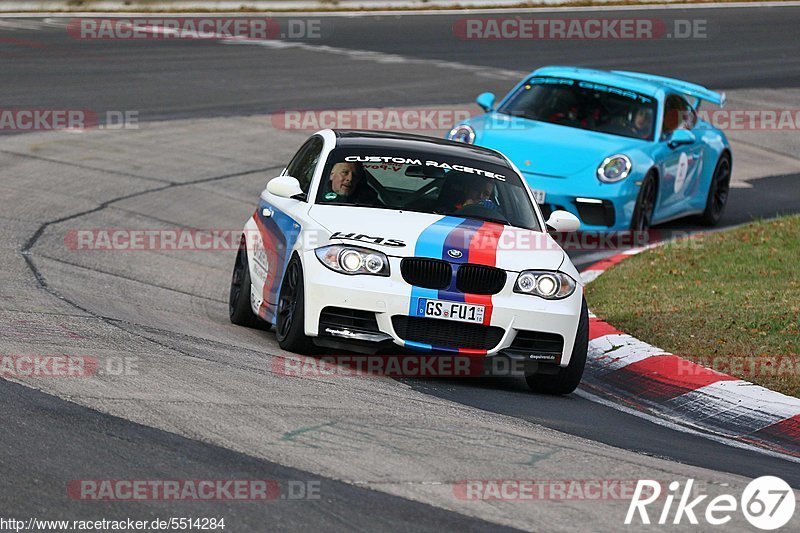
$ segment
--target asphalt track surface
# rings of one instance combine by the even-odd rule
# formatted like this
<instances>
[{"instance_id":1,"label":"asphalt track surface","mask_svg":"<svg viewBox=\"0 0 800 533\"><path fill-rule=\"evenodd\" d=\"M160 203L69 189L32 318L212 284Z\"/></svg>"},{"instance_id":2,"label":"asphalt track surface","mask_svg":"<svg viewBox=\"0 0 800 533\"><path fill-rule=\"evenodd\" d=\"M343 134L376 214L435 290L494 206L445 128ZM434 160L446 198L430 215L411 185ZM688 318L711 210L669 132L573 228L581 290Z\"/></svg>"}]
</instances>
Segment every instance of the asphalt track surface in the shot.
<instances>
[{"instance_id":1,"label":"asphalt track surface","mask_svg":"<svg viewBox=\"0 0 800 533\"><path fill-rule=\"evenodd\" d=\"M7 37L25 39L18 44L4 42L4 63L11 68L1 80L5 101L21 106L52 108L61 105L94 109L136 109L144 120L275 112L284 109L332 107L402 106L472 101L478 88L504 94L518 79L500 79L490 74L475 79L474 73L431 66L422 73L402 63L377 64L370 61L340 61L325 54L296 53L276 55L263 53L258 47L220 46L212 42L134 42L77 40L69 37L61 30L6 33ZM577 41L509 41L461 40L451 30L461 15L346 17L320 17L323 39L295 40L306 44L401 55L410 58L527 71L541 65L558 64L647 70L694 81L711 87L738 88L776 88L800 86L800 58L797 53L796 8L768 8L613 12L622 17L659 19L668 24L675 19L706 21L708 39L684 39ZM585 12L580 17L597 16Z\"/></svg>"},{"instance_id":2,"label":"asphalt track surface","mask_svg":"<svg viewBox=\"0 0 800 533\"><path fill-rule=\"evenodd\" d=\"M58 25L1 32L3 107L121 109L138 109L141 122L236 117L296 108L391 106L417 106L468 101L482 89L502 93L514 83L513 76L501 73L555 63L655 71L730 90L787 90L800 86L800 45L795 37L800 8L651 11L648 17L709 19L714 38L704 40L639 42L464 42L452 37L453 15L330 18L334 33L321 44L343 50L380 52L379 56L316 53L313 42L272 53L270 48L202 42L86 42L70 39ZM395 530L427 528L499 529L497 515L480 520L481 511L448 511L435 497L429 506L424 497L376 484L369 488L354 486L352 477L331 475L325 468L298 469L260 449L235 442L226 447L211 443L225 441L198 430L192 439L176 423L174 432L138 424L150 415L116 417L113 402L91 409L63 400L73 398L69 391L53 396L0 379L2 464L5 474L0 482L0 501L13 515L80 518L95 516L162 516L176 508L167 503L105 504L65 501L64 483L77 478L260 478L284 480L321 480L325 495L320 501L276 502L267 507L218 503L191 506L194 516L226 515L242 531L283 528L332 527L336 529ZM271 333L243 332L249 347L227 345L237 332L215 337L225 319L224 284L210 298L188 283L176 282L187 319L212 306L212 329L182 330L170 322L161 330L136 314L165 303L161 294L150 295L126 312L108 304L99 292L116 290L112 265L82 264L81 285L68 285L74 278L40 245L57 243L42 224L67 217L98 214L93 227L126 220L102 213L118 199L161 186L151 182L148 187L123 187L117 194L84 192L77 204L19 219L5 212L3 233L22 240L3 249L19 260L24 249L29 270L14 273L20 296L4 289L5 353L20 349L19 316L49 313L98 318L119 328L123 337L156 339L161 349L225 362L227 356L237 363L222 371L239 372L240 358L279 352ZM558 398L529 394L518 380L464 381L448 380L402 380L399 384L424 397L475 408L476 418L502 416L541 430L543 435L558 432L577 441L606 450L611 446L632 461L660 458L688 475L704 476L708 470L748 477L775 474L800 487L798 464L669 429L578 396ZM800 195L796 175L769 175L748 189L733 189L725 226L799 209ZM212 177L185 167L176 182L236 180L235 193L257 193L263 174L280 167L291 152L288 142L280 153L249 154L249 164L231 163L231 172ZM183 212L167 187L148 196L160 209L130 208L134 218L145 212L177 224ZM184 222L193 227L214 227L217 213L196 214L212 207L198 203ZM133 278L146 277L153 266L134 259L129 266L114 265ZM92 157L73 152L68 156L79 180L81 166L93 173ZM186 275L205 279L208 265L181 262ZM0 138L0 146L12 159L18 151ZM683 220L666 229L697 229ZM388 53L402 56L406 61L381 61ZM5 173L2 184L12 189L19 186ZM85 343L101 347L107 338L99 336ZM53 311L46 302L55 295L62 297ZM582 528L576 523L553 525L553 529ZM447 67L452 62L477 67L473 70ZM236 225L237 216L224 215L225 224ZM522 521L524 529L551 529ZM95 404L74 394L77 403ZM31 319L44 329L48 320ZM122 345L109 337L109 347ZM58 339L47 346L52 354Z\"/></svg>"}]
</instances>

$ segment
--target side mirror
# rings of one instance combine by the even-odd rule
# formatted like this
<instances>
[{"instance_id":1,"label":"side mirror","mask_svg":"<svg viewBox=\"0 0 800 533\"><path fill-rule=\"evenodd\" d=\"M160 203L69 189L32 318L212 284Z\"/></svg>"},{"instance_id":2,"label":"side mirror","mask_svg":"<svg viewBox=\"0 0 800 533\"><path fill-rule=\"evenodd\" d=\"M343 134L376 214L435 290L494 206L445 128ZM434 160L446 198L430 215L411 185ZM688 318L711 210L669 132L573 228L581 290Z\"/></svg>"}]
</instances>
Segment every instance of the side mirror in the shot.
<instances>
[{"instance_id":1,"label":"side mirror","mask_svg":"<svg viewBox=\"0 0 800 533\"><path fill-rule=\"evenodd\" d=\"M267 191L276 196L284 198L292 198L299 195L304 197L304 194L297 179L291 176L281 176L274 178L267 183Z\"/></svg>"},{"instance_id":2,"label":"side mirror","mask_svg":"<svg viewBox=\"0 0 800 533\"><path fill-rule=\"evenodd\" d=\"M693 144L696 140L695 135L690 130L682 129L676 129L668 136L667 143L672 150L680 146Z\"/></svg>"},{"instance_id":3,"label":"side mirror","mask_svg":"<svg viewBox=\"0 0 800 533\"><path fill-rule=\"evenodd\" d=\"M484 92L479 95L476 99L476 103L486 112L490 112L494 109L495 99L495 95L490 92Z\"/></svg>"},{"instance_id":4,"label":"side mirror","mask_svg":"<svg viewBox=\"0 0 800 533\"><path fill-rule=\"evenodd\" d=\"M557 210L552 212L546 223L547 227L556 232L573 232L578 230L580 226L580 221L574 214L561 210Z\"/></svg>"}]
</instances>

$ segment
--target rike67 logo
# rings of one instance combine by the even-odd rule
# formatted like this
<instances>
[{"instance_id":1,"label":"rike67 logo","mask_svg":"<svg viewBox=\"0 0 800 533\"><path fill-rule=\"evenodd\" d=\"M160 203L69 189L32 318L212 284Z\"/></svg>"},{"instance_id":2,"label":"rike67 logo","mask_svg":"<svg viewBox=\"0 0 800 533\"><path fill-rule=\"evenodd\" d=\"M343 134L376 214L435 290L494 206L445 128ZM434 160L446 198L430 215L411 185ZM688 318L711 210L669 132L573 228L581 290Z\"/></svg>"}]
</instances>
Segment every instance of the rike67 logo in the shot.
<instances>
[{"instance_id":1,"label":"rike67 logo","mask_svg":"<svg viewBox=\"0 0 800 533\"><path fill-rule=\"evenodd\" d=\"M682 489L679 481L669 482L667 495L662 498L662 485L657 481L639 479L625 518L625 524L639 523L649 525L652 521L647 509L654 512L653 521L659 525L689 523L695 525L699 524L698 515L708 524L714 526L724 525L731 521L733 514L739 510L751 525L762 530L775 530L784 526L790 521L794 513L796 503L794 494L789 484L776 476L763 476L751 481L745 488L739 500L729 494L719 495L707 501L708 495L702 494L692 499L694 479L688 479ZM673 510L673 505L677 499L677 503Z\"/></svg>"}]
</instances>

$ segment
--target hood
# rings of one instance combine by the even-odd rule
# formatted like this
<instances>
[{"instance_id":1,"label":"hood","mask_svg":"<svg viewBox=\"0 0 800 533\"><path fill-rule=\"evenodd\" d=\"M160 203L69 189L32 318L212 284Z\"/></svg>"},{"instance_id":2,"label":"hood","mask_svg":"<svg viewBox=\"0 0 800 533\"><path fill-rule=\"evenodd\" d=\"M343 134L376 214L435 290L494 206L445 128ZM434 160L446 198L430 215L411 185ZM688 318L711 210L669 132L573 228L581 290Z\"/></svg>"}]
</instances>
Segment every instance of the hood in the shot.
<instances>
[{"instance_id":1,"label":"hood","mask_svg":"<svg viewBox=\"0 0 800 533\"><path fill-rule=\"evenodd\" d=\"M331 243L354 244L382 251L388 256L401 257L430 257L447 260L452 263L476 263L516 272L527 269L557 270L565 259L565 253L546 232L540 232L472 219L404 211L328 205L313 205L308 215L326 229L327 233L316 240L315 246L321 246Z\"/></svg>"},{"instance_id":2,"label":"hood","mask_svg":"<svg viewBox=\"0 0 800 533\"><path fill-rule=\"evenodd\" d=\"M523 173L559 177L567 177L582 173L594 176L595 171L604 158L617 154L630 152L639 148L648 141L601 133L494 113L489 113L473 119L469 122L476 131L476 144L497 150L505 154Z\"/></svg>"}]
</instances>

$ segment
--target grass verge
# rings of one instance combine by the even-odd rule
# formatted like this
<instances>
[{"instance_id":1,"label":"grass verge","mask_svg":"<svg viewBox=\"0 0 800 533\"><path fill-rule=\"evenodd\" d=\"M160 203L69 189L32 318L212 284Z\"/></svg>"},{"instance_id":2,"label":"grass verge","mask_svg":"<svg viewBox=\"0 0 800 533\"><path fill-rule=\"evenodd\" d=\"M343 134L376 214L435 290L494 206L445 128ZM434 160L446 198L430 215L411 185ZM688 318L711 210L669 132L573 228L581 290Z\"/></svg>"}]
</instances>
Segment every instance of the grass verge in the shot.
<instances>
[{"instance_id":1,"label":"grass verge","mask_svg":"<svg viewBox=\"0 0 800 533\"><path fill-rule=\"evenodd\" d=\"M709 234L664 245L634 256L610 269L587 287L587 298L591 311L622 331L667 351L712 368L793 396L800 396L800 215L749 224L733 230Z\"/></svg>"}]
</instances>

